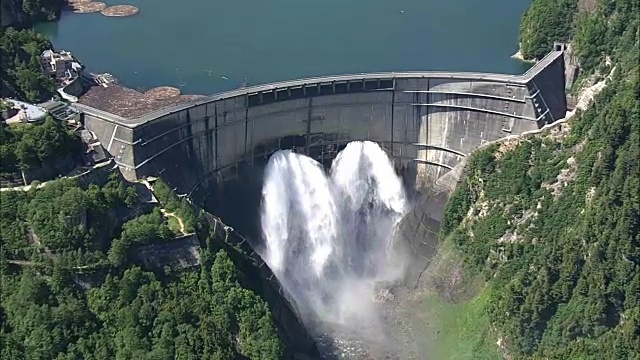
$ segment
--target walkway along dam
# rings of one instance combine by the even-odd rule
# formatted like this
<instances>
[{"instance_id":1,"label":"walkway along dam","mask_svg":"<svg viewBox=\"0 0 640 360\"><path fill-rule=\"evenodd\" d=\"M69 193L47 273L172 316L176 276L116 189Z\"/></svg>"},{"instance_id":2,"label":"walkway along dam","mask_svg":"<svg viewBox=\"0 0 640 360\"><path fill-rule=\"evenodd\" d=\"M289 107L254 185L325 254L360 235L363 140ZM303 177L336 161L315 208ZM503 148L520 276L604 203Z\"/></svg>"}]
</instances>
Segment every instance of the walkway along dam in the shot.
<instances>
[{"instance_id":1,"label":"walkway along dam","mask_svg":"<svg viewBox=\"0 0 640 360\"><path fill-rule=\"evenodd\" d=\"M443 179L456 179L465 157L484 143L538 129L565 117L567 107L565 88L565 48L557 44L552 51L522 75L451 72L389 72L320 77L253 86L226 92L151 112L135 118L128 118L79 103L74 105L82 114L86 128L95 133L127 179L135 180L150 176L160 176L180 194L188 194L194 201L251 237L260 233L244 223L257 221L263 168L270 155L280 149L296 149L322 162L331 160L351 140L369 140L379 143L393 159L397 171L402 173L409 191L414 191L414 207L401 222L397 232L413 249L417 265L408 273L408 280L414 283L434 250L447 192L437 190Z\"/></svg>"}]
</instances>

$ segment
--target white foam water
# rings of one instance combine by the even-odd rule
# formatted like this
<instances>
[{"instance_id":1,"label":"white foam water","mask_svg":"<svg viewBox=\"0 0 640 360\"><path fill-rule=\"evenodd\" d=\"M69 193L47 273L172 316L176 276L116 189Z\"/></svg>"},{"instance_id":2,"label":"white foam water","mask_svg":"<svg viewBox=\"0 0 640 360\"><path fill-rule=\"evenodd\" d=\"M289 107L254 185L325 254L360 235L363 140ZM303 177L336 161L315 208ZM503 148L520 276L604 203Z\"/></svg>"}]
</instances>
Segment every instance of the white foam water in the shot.
<instances>
[{"instance_id":1,"label":"white foam water","mask_svg":"<svg viewBox=\"0 0 640 360\"><path fill-rule=\"evenodd\" d=\"M362 324L371 322L375 285L381 281L392 281L403 275L391 252L393 229L407 211L407 201L401 178L395 172L391 161L378 144L366 141L349 143L336 157L328 175L318 162L306 156L287 150L274 153L267 164L262 194L261 225L266 247L261 254L289 294L305 321L341 324Z\"/></svg>"}]
</instances>

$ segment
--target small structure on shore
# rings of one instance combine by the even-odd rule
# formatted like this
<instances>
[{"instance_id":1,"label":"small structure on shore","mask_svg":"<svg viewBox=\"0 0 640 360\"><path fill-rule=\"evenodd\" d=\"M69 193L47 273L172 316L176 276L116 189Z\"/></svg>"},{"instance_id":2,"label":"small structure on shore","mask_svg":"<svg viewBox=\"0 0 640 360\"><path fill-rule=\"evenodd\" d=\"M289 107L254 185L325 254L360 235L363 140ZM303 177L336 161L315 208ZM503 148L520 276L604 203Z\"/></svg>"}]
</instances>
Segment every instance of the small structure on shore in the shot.
<instances>
[{"instance_id":1,"label":"small structure on shore","mask_svg":"<svg viewBox=\"0 0 640 360\"><path fill-rule=\"evenodd\" d=\"M39 106L16 100L12 99L7 99L3 100L3 101L13 108L6 110L6 113L11 116L4 121L8 124L37 122L45 119L46 115L48 114L47 110Z\"/></svg>"},{"instance_id":2,"label":"small structure on shore","mask_svg":"<svg viewBox=\"0 0 640 360\"><path fill-rule=\"evenodd\" d=\"M136 14L140 11L136 6L130 5L114 5L116 6L111 6L101 10L101 13L106 16L115 17L120 17L131 16Z\"/></svg>"},{"instance_id":3,"label":"small structure on shore","mask_svg":"<svg viewBox=\"0 0 640 360\"><path fill-rule=\"evenodd\" d=\"M93 80L96 84L104 87L108 87L108 84L115 83L116 81L115 77L109 73L104 73L102 74L91 74Z\"/></svg>"}]
</instances>

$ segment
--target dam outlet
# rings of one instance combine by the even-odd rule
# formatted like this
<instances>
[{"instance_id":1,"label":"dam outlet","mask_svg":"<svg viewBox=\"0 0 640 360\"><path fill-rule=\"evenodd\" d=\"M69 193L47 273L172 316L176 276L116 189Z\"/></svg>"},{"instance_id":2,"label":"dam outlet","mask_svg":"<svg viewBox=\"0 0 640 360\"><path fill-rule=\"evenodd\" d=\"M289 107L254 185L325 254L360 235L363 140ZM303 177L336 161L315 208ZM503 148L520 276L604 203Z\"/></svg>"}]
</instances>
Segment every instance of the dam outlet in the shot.
<instances>
[{"instance_id":1,"label":"dam outlet","mask_svg":"<svg viewBox=\"0 0 640 360\"><path fill-rule=\"evenodd\" d=\"M327 172L315 159L288 150L278 151L271 156L265 170L261 209L261 227L265 246L260 254L275 274L298 311L306 326L323 335L356 338L367 347L386 337L375 295L387 285L399 282L403 277L406 262L410 260L394 241L394 228L408 211L408 202L401 178L395 173L392 161L377 143L357 141L348 144L337 156Z\"/></svg>"}]
</instances>

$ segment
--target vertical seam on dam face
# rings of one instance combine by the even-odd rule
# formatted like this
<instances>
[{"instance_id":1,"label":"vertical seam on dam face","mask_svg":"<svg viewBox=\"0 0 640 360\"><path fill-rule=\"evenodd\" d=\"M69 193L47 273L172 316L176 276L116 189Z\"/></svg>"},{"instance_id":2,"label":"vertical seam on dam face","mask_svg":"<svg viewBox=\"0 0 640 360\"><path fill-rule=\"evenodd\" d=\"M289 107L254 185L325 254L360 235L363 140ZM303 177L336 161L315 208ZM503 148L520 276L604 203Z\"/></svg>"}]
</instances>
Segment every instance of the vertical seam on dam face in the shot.
<instances>
[{"instance_id":1,"label":"vertical seam on dam face","mask_svg":"<svg viewBox=\"0 0 640 360\"><path fill-rule=\"evenodd\" d=\"M211 130L211 116L209 112L209 106L205 106L205 127L206 137L205 141L214 142L216 141L215 136L215 129ZM206 146L205 150L209 159L215 159L215 148L212 146ZM215 123L214 125L215 128ZM215 118L214 121L215 122Z\"/></svg>"},{"instance_id":2,"label":"vertical seam on dam face","mask_svg":"<svg viewBox=\"0 0 640 360\"><path fill-rule=\"evenodd\" d=\"M421 121L422 113L421 115L422 107L418 106L411 106L414 110L414 125L418 130L418 136L420 135ZM414 97L414 101L419 101L422 99L420 99L422 95L420 93L416 93L412 96ZM426 123L425 125L425 131L427 131L426 127L428 127ZM405 130L407 128L406 124L405 126ZM427 108L427 112L429 111Z\"/></svg>"},{"instance_id":3,"label":"vertical seam on dam face","mask_svg":"<svg viewBox=\"0 0 640 360\"><path fill-rule=\"evenodd\" d=\"M307 157L310 153L310 149L309 142L310 144L311 123L312 114L313 102L313 98L309 98L308 101L308 105L307 120L306 133L305 150Z\"/></svg>"},{"instance_id":4,"label":"vertical seam on dam face","mask_svg":"<svg viewBox=\"0 0 640 360\"><path fill-rule=\"evenodd\" d=\"M249 99L248 95L244 97L245 113L245 121L244 142L244 153L245 159L247 155L248 135L248 123L249 103Z\"/></svg>"},{"instance_id":5,"label":"vertical seam on dam face","mask_svg":"<svg viewBox=\"0 0 640 360\"><path fill-rule=\"evenodd\" d=\"M187 133L187 137L191 138L192 136L193 138L193 130L191 122L191 112L187 110L186 115L186 121L188 125L188 126L185 127ZM196 152L194 148L194 142L188 142L187 147L188 151L187 155L189 159L198 159L197 153Z\"/></svg>"},{"instance_id":6,"label":"vertical seam on dam face","mask_svg":"<svg viewBox=\"0 0 640 360\"><path fill-rule=\"evenodd\" d=\"M218 142L219 128L218 117L217 104L214 104L214 124L215 128L214 135L215 140L214 151L215 152L214 159L214 168L218 168L219 155L219 151L218 147L219 141Z\"/></svg>"},{"instance_id":7,"label":"vertical seam on dam face","mask_svg":"<svg viewBox=\"0 0 640 360\"><path fill-rule=\"evenodd\" d=\"M425 131L425 143L429 143L429 128L430 124L429 113L430 109L426 108L425 124L424 123ZM418 125L420 126L422 123L422 107L418 105L417 109L418 113ZM432 101L432 97L435 95L431 93L426 93L426 102L429 103ZM431 89L431 84L430 79L426 79L427 89ZM423 154L425 160L428 158L426 150ZM417 128L420 129L420 127ZM423 95L418 95L421 96Z\"/></svg>"},{"instance_id":8,"label":"vertical seam on dam face","mask_svg":"<svg viewBox=\"0 0 640 360\"><path fill-rule=\"evenodd\" d=\"M395 102L395 98L396 90L395 92L396 83L394 78L393 82L393 86L394 90L392 91L391 108L391 128L390 141L391 139L390 146L390 152L391 156L395 156L394 149L394 124Z\"/></svg>"},{"instance_id":9,"label":"vertical seam on dam face","mask_svg":"<svg viewBox=\"0 0 640 360\"><path fill-rule=\"evenodd\" d=\"M113 143L113 141L115 137L116 132L118 128L118 125L115 125L114 128L113 132L110 139L107 149L107 151L110 151L111 147Z\"/></svg>"}]
</instances>

